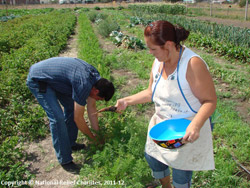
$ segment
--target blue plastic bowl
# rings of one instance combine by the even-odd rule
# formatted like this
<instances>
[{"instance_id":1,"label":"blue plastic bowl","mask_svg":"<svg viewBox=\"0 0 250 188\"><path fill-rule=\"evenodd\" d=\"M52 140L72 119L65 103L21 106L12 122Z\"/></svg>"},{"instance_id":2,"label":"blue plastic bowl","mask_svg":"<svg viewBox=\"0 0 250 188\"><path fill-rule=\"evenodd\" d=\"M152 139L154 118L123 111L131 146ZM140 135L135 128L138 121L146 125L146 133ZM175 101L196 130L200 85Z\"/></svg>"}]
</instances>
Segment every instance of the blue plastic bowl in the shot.
<instances>
[{"instance_id":1,"label":"blue plastic bowl","mask_svg":"<svg viewBox=\"0 0 250 188\"><path fill-rule=\"evenodd\" d=\"M166 120L162 122L157 124L153 127L151 129L149 133L149 135L155 143L164 148L171 149L177 148L183 146L182 139L186 132L186 130L191 121L186 119L172 119L170 120Z\"/></svg>"}]
</instances>

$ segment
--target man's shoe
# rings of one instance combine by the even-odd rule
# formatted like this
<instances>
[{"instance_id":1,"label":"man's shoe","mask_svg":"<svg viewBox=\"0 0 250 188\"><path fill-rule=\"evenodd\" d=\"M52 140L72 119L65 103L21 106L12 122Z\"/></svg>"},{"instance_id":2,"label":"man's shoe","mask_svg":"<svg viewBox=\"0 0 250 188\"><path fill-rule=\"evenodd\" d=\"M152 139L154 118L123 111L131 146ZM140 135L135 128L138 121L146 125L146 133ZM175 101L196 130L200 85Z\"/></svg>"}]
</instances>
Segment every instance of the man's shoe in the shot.
<instances>
[{"instance_id":1,"label":"man's shoe","mask_svg":"<svg viewBox=\"0 0 250 188\"><path fill-rule=\"evenodd\" d=\"M83 144L80 144L76 143L76 145L71 147L72 151L78 151L86 148L87 147Z\"/></svg>"},{"instance_id":2,"label":"man's shoe","mask_svg":"<svg viewBox=\"0 0 250 188\"><path fill-rule=\"evenodd\" d=\"M79 174L80 172L80 167L73 162L72 162L65 164L61 165L64 170L70 173L75 174Z\"/></svg>"}]
</instances>

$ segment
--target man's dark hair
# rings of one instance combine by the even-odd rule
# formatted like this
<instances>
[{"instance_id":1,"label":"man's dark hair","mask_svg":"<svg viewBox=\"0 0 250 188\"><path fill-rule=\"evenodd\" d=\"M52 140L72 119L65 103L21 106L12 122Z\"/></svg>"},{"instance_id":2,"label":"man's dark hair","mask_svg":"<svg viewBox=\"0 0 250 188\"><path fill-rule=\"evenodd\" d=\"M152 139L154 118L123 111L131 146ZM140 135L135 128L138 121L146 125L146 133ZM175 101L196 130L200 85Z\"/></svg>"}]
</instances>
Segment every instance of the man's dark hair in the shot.
<instances>
[{"instance_id":1,"label":"man's dark hair","mask_svg":"<svg viewBox=\"0 0 250 188\"><path fill-rule=\"evenodd\" d=\"M99 79L95 84L94 87L99 90L99 92L98 96L105 99L105 101L109 101L112 97L115 91L115 89L113 83L108 80L104 78Z\"/></svg>"}]
</instances>

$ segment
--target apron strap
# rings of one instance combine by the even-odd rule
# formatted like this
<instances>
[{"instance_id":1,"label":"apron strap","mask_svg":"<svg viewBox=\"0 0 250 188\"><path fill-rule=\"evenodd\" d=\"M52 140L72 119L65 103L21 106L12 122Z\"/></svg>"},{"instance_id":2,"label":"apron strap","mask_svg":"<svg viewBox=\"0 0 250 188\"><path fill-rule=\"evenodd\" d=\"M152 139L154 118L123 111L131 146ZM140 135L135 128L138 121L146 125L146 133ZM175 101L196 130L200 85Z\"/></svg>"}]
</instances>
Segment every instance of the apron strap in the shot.
<instances>
[{"instance_id":1,"label":"apron strap","mask_svg":"<svg viewBox=\"0 0 250 188\"><path fill-rule=\"evenodd\" d=\"M179 88L184 99L188 106L192 112L196 113L198 112L194 110L189 103L185 96L181 87L178 74L179 72L179 64L182 51L182 45L180 48L179 61L178 59L177 70L177 80Z\"/></svg>"},{"instance_id":2,"label":"apron strap","mask_svg":"<svg viewBox=\"0 0 250 188\"><path fill-rule=\"evenodd\" d=\"M155 85L152 95L151 99L153 103L153 97L155 93L156 88L159 82L163 72L163 70L165 66L165 62L163 62L163 67L161 71L160 75Z\"/></svg>"}]
</instances>

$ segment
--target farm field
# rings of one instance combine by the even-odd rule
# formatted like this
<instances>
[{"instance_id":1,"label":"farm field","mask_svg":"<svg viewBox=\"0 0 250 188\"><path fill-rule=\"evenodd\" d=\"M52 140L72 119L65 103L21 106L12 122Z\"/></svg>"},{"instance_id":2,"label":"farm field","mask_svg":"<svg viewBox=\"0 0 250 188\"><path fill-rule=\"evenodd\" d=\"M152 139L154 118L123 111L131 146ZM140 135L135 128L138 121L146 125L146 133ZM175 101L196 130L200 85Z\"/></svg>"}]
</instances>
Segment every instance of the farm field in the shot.
<instances>
[{"instance_id":1,"label":"farm field","mask_svg":"<svg viewBox=\"0 0 250 188\"><path fill-rule=\"evenodd\" d=\"M114 2L114 1L110 3L106 3L84 4L61 4L63 5L55 4L48 4L34 5L30 4L16 5L8 5L7 8L10 9L23 9L27 10L34 9L41 9L52 8L56 9L69 8L74 8L78 7L85 8L93 8L98 7L105 8L112 7L116 8L120 6L127 7L131 4L143 4L143 2L141 3L127 3L124 1L118 2ZM238 4L212 4L211 9L212 7L212 17L215 18L221 18L225 19L228 18L232 20L230 21L236 20L240 20L242 21L241 25L244 27L250 23L242 20L244 20L245 13L245 9L244 7L240 8ZM210 4L207 2L201 2L203 3L188 4L184 4L187 10L188 15L191 16L200 16L211 17L210 14ZM157 4L172 4L168 2L161 2L163 3L158 2ZM6 6L1 4L0 9L6 9ZM247 16L248 18L248 22L250 18L250 11L249 10ZM145 3L148 4L155 4L157 3L150 2ZM239 22L235 22L233 23L239 24Z\"/></svg>"},{"instance_id":2,"label":"farm field","mask_svg":"<svg viewBox=\"0 0 250 188\"><path fill-rule=\"evenodd\" d=\"M35 62L53 56L69 56L81 58L98 68L102 76L113 80L117 88L117 92L110 103L99 103L98 108L114 104L118 98L138 92L146 87L153 58L145 47L143 39L143 27L150 21L158 19L169 19L177 23L183 19L182 7L177 7L175 14L169 13L167 17L163 14L157 14L150 16L143 14L144 10L140 7L131 6L127 8L99 8L49 9L44 13L36 13L32 16L24 16L1 23L1 57L1 96L0 101L1 109L0 113L1 121L1 147L1 181L56 180L83 181L79 185L75 184L69 187L83 187L82 183L86 182L93 187L102 187L92 183L99 182L106 183L106 187L143 187L152 180L151 173L143 156L144 147L148 123L153 111L153 104L139 105L128 109L122 115L106 113L100 117L101 136L105 136L105 145L98 147L89 145L87 139L80 133L79 141L88 144L88 149L74 154L75 161L83 166L79 176L74 176L63 171L56 161L49 135L48 126L45 114L32 97L25 85L25 80L29 66ZM236 27L212 26L207 22L191 21L190 25L184 20L192 33L185 45L197 51L208 64L215 83L218 100L217 110L214 115L215 127L213 134L214 138L214 150L216 162L216 170L205 172L195 172L193 180L193 187L248 187L250 178L248 172L250 168L250 142L249 137L250 131L249 116L250 112L249 63L249 30ZM202 33L202 26L213 31L213 35ZM12 27L13 32L10 36L5 33ZM236 40L230 40L230 36L235 36L237 32ZM67 40L71 36L70 45L67 45ZM215 30L223 30L215 34ZM111 32L114 37L108 37Z\"/></svg>"}]
</instances>

